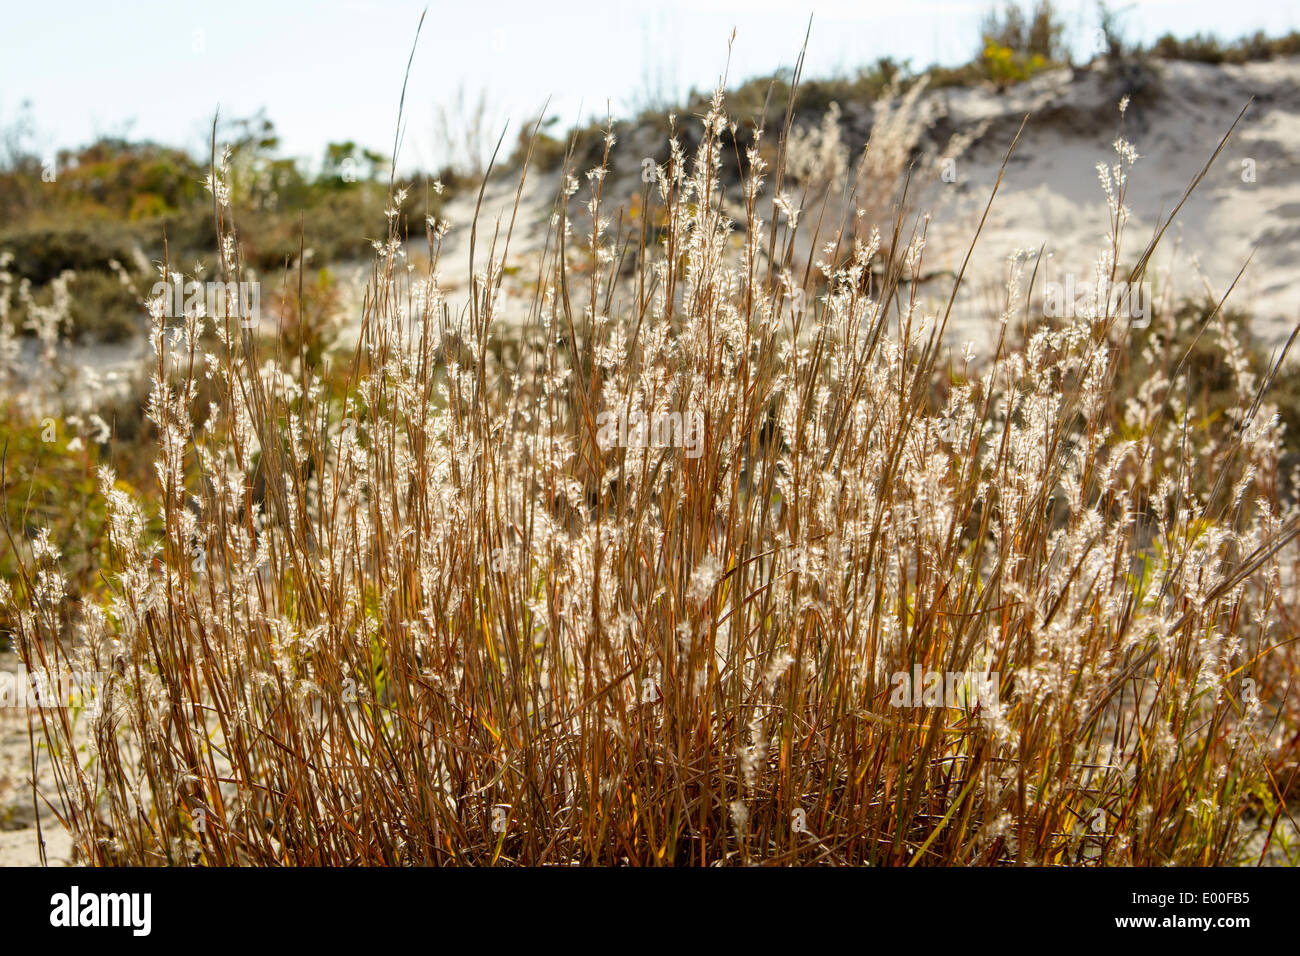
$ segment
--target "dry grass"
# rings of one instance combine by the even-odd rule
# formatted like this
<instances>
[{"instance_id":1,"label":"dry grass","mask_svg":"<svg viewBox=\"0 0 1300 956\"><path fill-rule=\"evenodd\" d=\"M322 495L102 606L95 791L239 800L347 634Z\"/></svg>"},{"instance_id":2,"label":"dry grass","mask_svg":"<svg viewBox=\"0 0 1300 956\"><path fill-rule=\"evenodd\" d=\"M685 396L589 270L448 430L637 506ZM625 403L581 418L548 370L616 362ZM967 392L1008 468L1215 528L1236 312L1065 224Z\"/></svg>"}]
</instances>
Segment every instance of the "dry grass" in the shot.
<instances>
[{"instance_id":1,"label":"dry grass","mask_svg":"<svg viewBox=\"0 0 1300 956\"><path fill-rule=\"evenodd\" d=\"M428 272L406 269L396 230L376 258L359 344L336 375L226 320L187 314L174 335L154 306L152 420L158 432L156 497L130 495L100 473L110 521L100 594L75 605L64 599L56 549L17 541L17 645L29 667L71 665L111 675L101 712L41 711L43 736L59 780L53 801L88 863L181 864L1223 864L1236 859L1242 813L1253 802L1278 811L1297 718L1282 702L1293 669L1295 512L1279 492L1277 418L1233 339L1210 318L1203 341L1221 343L1234 374L1235 407L1211 422L1199 416L1178 354L1153 355L1141 404L1114 401L1130 328L1110 310L1052 322L1032 316L1024 295L1033 278L1013 268L995 352L951 367L941 357L947 310L928 311L910 277L922 271L925 221L859 219L870 177L855 177L837 212L800 219L790 197L765 195L762 151L750 149L743 232L723 213L719 142L728 122L718 93L693 158L675 146L646 195L643 233L611 234L598 169L560 196L528 325L512 330L495 321L512 226L473 224L477 267L467 301L452 303L436 281L442 224L430 223ZM997 674L999 699L973 702L967 682L939 706L897 707L897 673ZM610 444L602 413L621 410L701 422L661 443ZM1118 249L1130 151L1120 142L1109 190ZM794 276L795 232L812 228L821 262ZM220 235L233 235L228 191L217 168L212 185ZM222 279L243 275L236 241L224 244Z\"/></svg>"}]
</instances>

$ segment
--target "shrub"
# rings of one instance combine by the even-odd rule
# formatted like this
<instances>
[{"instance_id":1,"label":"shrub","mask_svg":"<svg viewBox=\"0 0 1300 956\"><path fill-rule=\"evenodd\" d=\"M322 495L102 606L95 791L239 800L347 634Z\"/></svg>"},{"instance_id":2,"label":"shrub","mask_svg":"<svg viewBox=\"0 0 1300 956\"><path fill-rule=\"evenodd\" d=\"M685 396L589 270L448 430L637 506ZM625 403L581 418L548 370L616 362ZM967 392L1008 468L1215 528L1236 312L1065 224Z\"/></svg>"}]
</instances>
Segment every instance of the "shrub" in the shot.
<instances>
[{"instance_id":1,"label":"shrub","mask_svg":"<svg viewBox=\"0 0 1300 956\"><path fill-rule=\"evenodd\" d=\"M126 263L132 262L132 246L129 234L105 228L53 227L11 230L0 233L0 249L12 253L12 260L8 268L17 280L27 279L36 287L44 286L65 271L110 273L113 262Z\"/></svg>"},{"instance_id":2,"label":"shrub","mask_svg":"<svg viewBox=\"0 0 1300 956\"><path fill-rule=\"evenodd\" d=\"M1041 0L1028 16L1021 7L1013 3L1006 3L1000 16L995 9L985 17L981 29L981 49L977 60L986 76L1001 88L1029 79L1033 74L1064 59L1065 52L1062 42L1064 28L1050 0Z\"/></svg>"},{"instance_id":3,"label":"shrub","mask_svg":"<svg viewBox=\"0 0 1300 956\"><path fill-rule=\"evenodd\" d=\"M1036 58L1041 62L1055 62L1065 59L1065 49L1063 43L1064 25L1050 0L1039 0L1029 15L1018 4L1007 2L1000 15L994 9L986 15L981 26L982 50L986 52L989 46L1007 50L1030 59Z\"/></svg>"},{"instance_id":4,"label":"shrub","mask_svg":"<svg viewBox=\"0 0 1300 956\"><path fill-rule=\"evenodd\" d=\"M0 532L0 591L8 591L22 603L31 600L31 588L42 585L37 573L25 577L19 567L32 567L32 557L51 547L59 569L61 597L71 603L91 596L100 585L97 579L106 527L104 499L99 496L94 473L100 454L92 433L98 429L81 416L31 408L7 399L0 403L0 431L4 433L3 514L4 527ZM0 602L0 648L17 628L13 605Z\"/></svg>"},{"instance_id":5,"label":"shrub","mask_svg":"<svg viewBox=\"0 0 1300 956\"><path fill-rule=\"evenodd\" d=\"M1010 47L1000 46L991 40L986 45L983 56L983 63L989 77L1000 89L1028 79L1034 74L1046 66L1046 61L1039 55L1018 55Z\"/></svg>"},{"instance_id":6,"label":"shrub","mask_svg":"<svg viewBox=\"0 0 1300 956\"><path fill-rule=\"evenodd\" d=\"M124 283L119 275L99 272L77 273L71 283L70 325L74 338L87 337L106 342L118 342L138 336L146 327L141 290L134 284Z\"/></svg>"},{"instance_id":7,"label":"shrub","mask_svg":"<svg viewBox=\"0 0 1300 956\"><path fill-rule=\"evenodd\" d=\"M1293 56L1300 52L1300 32L1293 31L1281 37L1269 38L1261 31L1228 43L1221 42L1217 37L1198 33L1188 38L1180 39L1168 33L1161 36L1151 47L1152 54L1163 59L1192 61L1215 64L1226 62L1239 63L1268 59L1281 56Z\"/></svg>"}]
</instances>

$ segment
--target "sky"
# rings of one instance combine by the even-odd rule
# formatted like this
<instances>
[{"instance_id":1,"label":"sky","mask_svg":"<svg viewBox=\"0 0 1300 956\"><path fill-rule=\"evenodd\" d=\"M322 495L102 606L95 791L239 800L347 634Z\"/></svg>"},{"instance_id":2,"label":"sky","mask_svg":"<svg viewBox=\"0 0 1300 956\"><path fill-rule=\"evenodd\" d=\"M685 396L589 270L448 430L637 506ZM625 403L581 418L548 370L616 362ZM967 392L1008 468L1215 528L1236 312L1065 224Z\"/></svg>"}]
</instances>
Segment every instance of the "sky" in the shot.
<instances>
[{"instance_id":1,"label":"sky","mask_svg":"<svg viewBox=\"0 0 1300 956\"><path fill-rule=\"evenodd\" d=\"M245 117L264 109L281 137L281 154L317 163L327 142L350 140L387 154L392 150L403 77L422 10L428 11L411 68L399 168L438 169L446 159L438 118L440 109L457 118L456 103L484 101L486 122L497 132L509 121L508 142L546 104L562 129L610 110L617 116L656 97L681 98L691 89L711 89L727 66L728 41L735 29L729 76L737 81L793 65L813 17L805 76L845 74L880 57L952 65L970 60L989 0L826 0L808 5L794 0L585 0L475 0L471 2L328 0L306 3L239 0L200 4L176 0L80 0L49 4L0 0L0 133L15 122L27 102L42 156L110 134L152 140L204 153L214 109L229 117ZM1200 31L1231 39L1261 29L1273 35L1300 28L1300 5L1278 0L1137 0L1117 7L1129 38L1148 42L1166 31L1184 36ZM1073 48L1081 60L1097 49L1096 4L1090 0L1058 0Z\"/></svg>"}]
</instances>

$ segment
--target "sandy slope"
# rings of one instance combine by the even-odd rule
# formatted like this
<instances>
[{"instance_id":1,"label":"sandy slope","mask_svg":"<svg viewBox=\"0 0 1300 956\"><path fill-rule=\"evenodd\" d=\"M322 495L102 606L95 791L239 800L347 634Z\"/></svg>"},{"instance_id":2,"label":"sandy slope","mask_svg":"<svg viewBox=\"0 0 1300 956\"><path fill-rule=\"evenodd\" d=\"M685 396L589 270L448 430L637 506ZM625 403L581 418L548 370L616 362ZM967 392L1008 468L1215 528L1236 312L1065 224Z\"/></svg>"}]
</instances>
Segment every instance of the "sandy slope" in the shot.
<instances>
[{"instance_id":1,"label":"sandy slope","mask_svg":"<svg viewBox=\"0 0 1300 956\"><path fill-rule=\"evenodd\" d=\"M988 340L990 307L1003 293L1007 256L1017 250L1046 251L1034 296L1041 298L1043 282L1073 272L1081 279L1092 277L1097 253L1107 246L1109 213L1095 165L1117 161L1112 145L1119 128L1118 102L1125 93L1132 95L1123 130L1141 156L1130 178L1127 203L1131 211L1121 261L1131 263L1177 204L1245 105L1255 100L1208 175L1179 213L1153 262L1153 293L1180 297L1207 289L1220 296L1254 250L1254 258L1230 300L1254 315L1254 331L1269 346L1285 340L1300 313L1300 58L1236 66L1166 63L1150 74L1110 77L1101 70L1055 71L1001 94L990 89L933 91L926 106L937 119L932 137L941 150L952 134L987 124L984 133L956 163L957 182L943 184L934 168L917 174L915 213L931 211L926 271L956 273L997 176L1004 154L1026 113L1030 115L972 259L957 306L951 336L953 342ZM532 278L554 202L558 176L530 174L511 242L511 261ZM605 214L614 219L640 190L640 159L657 151L656 133L644 128L622 132L613 152L614 171L605 187ZM444 245L441 265L445 285L463 287L468 277L469 229L478 196L459 197L447 210L454 227ZM518 180L492 182L483 200L475 265L481 270L496 221L508 228ZM845 143L855 154L870 130L871 110L858 103L844 108ZM570 206L579 239L585 231L586 181ZM951 278L929 283L926 290L935 309L948 298ZM1254 182L1243 178L1245 160L1252 161ZM739 229L744 227L743 211L735 209Z\"/></svg>"},{"instance_id":2,"label":"sandy slope","mask_svg":"<svg viewBox=\"0 0 1300 956\"><path fill-rule=\"evenodd\" d=\"M1131 211L1122 261L1132 262L1174 208L1252 95L1255 100L1209 173L1178 214L1155 259L1155 295L1162 295L1169 281L1176 296L1206 289L1221 296L1254 251L1254 257L1229 301L1252 314L1255 334L1270 346L1284 341L1300 315L1300 58L1239 66L1167 63L1145 89L1134 92L1123 130L1140 155L1129 182L1127 204ZM999 281L999 259L1018 248L1036 250L1045 244L1052 261L1044 262L1040 279L1070 271L1087 277L1108 231L1108 214L1095 167L1098 162L1114 163L1113 142L1119 121L1115 96L1124 86L1090 73L1072 81L1063 70L993 104L989 93L962 91L947 95L951 112L966 122L985 115L993 120L990 130L960 165L962 202L935 220L933 249L961 250L994 181L1005 147L1024 112L1033 111L982 235L974 266L975 286ZM968 311L961 332L978 339L981 317Z\"/></svg>"},{"instance_id":3,"label":"sandy slope","mask_svg":"<svg viewBox=\"0 0 1300 956\"><path fill-rule=\"evenodd\" d=\"M1098 252L1106 247L1109 215L1095 166L1116 161L1112 145L1119 127L1118 101L1131 94L1123 131L1141 156L1130 179L1126 205L1131 209L1121 260L1130 264L1177 204L1247 103L1255 99L1207 177L1180 210L1150 270L1154 294L1179 297L1207 290L1221 296L1253 251L1253 259L1229 301L1252 314L1255 334L1269 347L1284 342L1300 315L1300 57L1238 66L1168 62L1144 74L1108 75L1102 69L1056 70L1002 93L989 89L936 90L926 95L925 107L935 119L931 142L941 151L952 134L985 125L983 135L956 161L957 182L944 184L933 167L916 173L914 214L932 211L925 271L946 274L925 286L931 312L943 306L993 185L1002 159L1026 112L1030 116L967 271L949 334L952 344L987 342L1004 286L1008 254L1028 250L1027 278L1039 249L1045 249L1034 297L1040 303L1044 282L1070 274L1090 279ZM515 321L526 315L529 302L517 289L534 278L558 191L559 175L533 170L527 179L509 245L511 271L502 315ZM606 184L603 213L615 222L640 191L642 158L663 152L659 133L642 127L622 131L612 153L614 169ZM469 280L471 230L478 194L456 196L445 212L453 227L444 241L439 264L440 283L460 305ZM510 225L519 179L512 173L490 181L482 200L474 267L483 270L495 235L499 255ZM143 348L88 346L74 350L72 359L94 365L104 375L126 369ZM870 104L844 105L844 142L855 157L870 131ZM368 265L343 263L338 270L355 292L347 296L349 329L357 328ZM569 207L576 242L589 227L582 206L589 197L585 179ZM408 247L417 264L426 250L422 238ZM731 211L743 230L744 213L733 200ZM1253 181L1246 181L1244 160L1253 164Z\"/></svg>"}]
</instances>

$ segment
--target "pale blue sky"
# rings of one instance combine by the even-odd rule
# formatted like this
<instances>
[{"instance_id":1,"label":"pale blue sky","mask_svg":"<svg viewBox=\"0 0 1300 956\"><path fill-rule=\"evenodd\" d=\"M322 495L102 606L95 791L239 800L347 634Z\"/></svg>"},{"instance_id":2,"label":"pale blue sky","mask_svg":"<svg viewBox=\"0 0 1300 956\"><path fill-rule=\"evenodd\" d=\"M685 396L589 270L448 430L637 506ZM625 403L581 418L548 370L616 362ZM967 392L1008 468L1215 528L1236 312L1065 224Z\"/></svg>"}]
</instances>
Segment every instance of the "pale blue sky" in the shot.
<instances>
[{"instance_id":1,"label":"pale blue sky","mask_svg":"<svg viewBox=\"0 0 1300 956\"><path fill-rule=\"evenodd\" d=\"M281 134L285 154L318 159L325 142L349 138L387 153L391 146L402 77L424 0L339 0L294 4L266 0L195 4L166 0L109 3L87 0L46 4L6 0L0 28L0 127L12 122L22 101L31 100L43 151L86 143L98 134L122 134L195 148L218 103L226 116L250 115L263 106ZM512 132L549 97L563 127L612 105L616 115L656 86L667 93L712 86L726 62L728 37L736 28L731 77L742 79L794 63L810 13L815 13L806 72L814 76L849 70L887 54L920 65L968 61L990 0L829 0L811 4L789 0L659 0L573 3L562 0L481 0L469 3L431 2L407 92L408 131L399 164L429 168L441 162L433 132L436 103L451 103L460 84L472 98L486 91L494 121L512 120ZM1139 0L1124 7L1129 36L1147 41L1168 30L1182 35L1205 30L1229 39L1261 28L1272 34L1300 28L1300 5L1273 0ZM1080 54L1095 49L1096 7L1092 0L1058 0Z\"/></svg>"}]
</instances>

